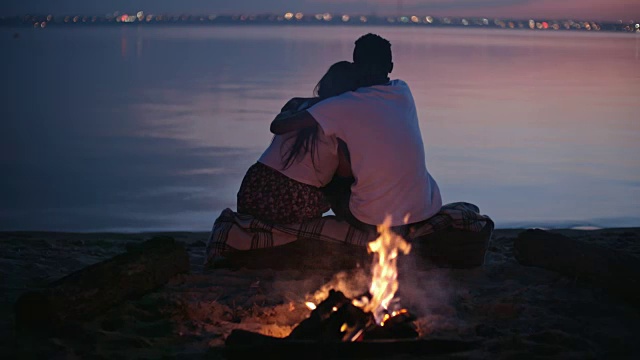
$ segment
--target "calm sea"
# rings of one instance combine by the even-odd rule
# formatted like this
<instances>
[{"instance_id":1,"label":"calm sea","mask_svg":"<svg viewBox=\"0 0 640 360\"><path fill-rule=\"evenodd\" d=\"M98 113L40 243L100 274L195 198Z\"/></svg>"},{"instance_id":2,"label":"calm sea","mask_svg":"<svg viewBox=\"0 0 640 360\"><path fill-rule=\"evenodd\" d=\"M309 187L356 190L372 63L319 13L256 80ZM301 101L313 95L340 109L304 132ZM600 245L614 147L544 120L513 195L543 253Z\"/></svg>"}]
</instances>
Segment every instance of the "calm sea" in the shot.
<instances>
[{"instance_id":1,"label":"calm sea","mask_svg":"<svg viewBox=\"0 0 640 360\"><path fill-rule=\"evenodd\" d=\"M476 204L501 227L640 226L640 37L631 34L510 31L490 30L339 27L107 27L27 29L0 29L3 75L0 132L0 230L131 231L156 230L208 230L223 207L235 208L235 196L245 171L270 142L269 122L289 97L311 95L315 83L333 62L350 59L354 41L365 32L376 32L392 41L395 66L393 77L408 81L417 103L429 170L439 183L445 202L466 201Z\"/></svg>"}]
</instances>

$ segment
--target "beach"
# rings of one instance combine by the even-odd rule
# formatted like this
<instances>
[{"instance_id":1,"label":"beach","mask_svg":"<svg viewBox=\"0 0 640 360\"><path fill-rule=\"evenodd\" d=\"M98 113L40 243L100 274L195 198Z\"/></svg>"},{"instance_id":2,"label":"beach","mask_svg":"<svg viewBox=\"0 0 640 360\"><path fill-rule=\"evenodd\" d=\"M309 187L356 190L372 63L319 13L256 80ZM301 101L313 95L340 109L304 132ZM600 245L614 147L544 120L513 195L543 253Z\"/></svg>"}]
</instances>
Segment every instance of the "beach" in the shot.
<instances>
[{"instance_id":1,"label":"beach","mask_svg":"<svg viewBox=\"0 0 640 360\"><path fill-rule=\"evenodd\" d=\"M223 358L224 339L235 329L242 329L276 337L284 337L311 312L305 305L306 301L319 302L329 289L341 290L348 296L354 296L367 289L370 280L368 264L346 271L333 270L203 269L204 251L209 233L203 232L109 233L2 232L0 236L1 336L1 353L16 358ZM415 322L421 339L446 339L478 342L473 350L448 355L443 358L564 358L577 359L600 358L637 358L640 354L636 331L640 315L637 306L597 285L551 271L519 264L513 253L514 240L525 229L496 229L493 234L483 266L469 269L434 268L417 270L409 263L399 268L400 284L398 294L401 304L417 318ZM13 304L23 292L39 288L70 273L125 252L127 247L159 235L169 236L185 245L190 259L189 273L173 276L166 285L141 297L127 301L69 331L44 338L19 334L14 329ZM640 253L640 228L613 228L594 230L549 229L577 240L619 250L637 257Z\"/></svg>"}]
</instances>

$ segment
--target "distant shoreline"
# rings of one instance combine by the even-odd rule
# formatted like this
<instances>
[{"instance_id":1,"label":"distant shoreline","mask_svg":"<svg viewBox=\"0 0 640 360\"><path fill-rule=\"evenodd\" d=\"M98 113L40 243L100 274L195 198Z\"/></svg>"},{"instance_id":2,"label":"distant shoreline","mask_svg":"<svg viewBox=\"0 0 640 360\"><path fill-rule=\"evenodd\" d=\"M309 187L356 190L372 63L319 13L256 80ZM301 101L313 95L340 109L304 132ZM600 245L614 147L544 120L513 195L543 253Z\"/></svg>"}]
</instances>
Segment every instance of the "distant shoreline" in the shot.
<instances>
[{"instance_id":1,"label":"distant shoreline","mask_svg":"<svg viewBox=\"0 0 640 360\"><path fill-rule=\"evenodd\" d=\"M439 17L410 15L390 16L336 14L327 13L310 15L298 13L251 15L170 15L166 14L154 15L139 12L135 15L117 12L112 15L102 16L78 15L28 15L0 17L0 27L21 27L44 28L52 26L76 27L99 26L164 26L168 27L183 26L245 26L249 25L270 26L350 26L358 27L371 26L383 26L412 28L476 28L511 30L526 30L540 32L607 32L640 33L640 24L635 22L558 19L507 19L476 17Z\"/></svg>"}]
</instances>

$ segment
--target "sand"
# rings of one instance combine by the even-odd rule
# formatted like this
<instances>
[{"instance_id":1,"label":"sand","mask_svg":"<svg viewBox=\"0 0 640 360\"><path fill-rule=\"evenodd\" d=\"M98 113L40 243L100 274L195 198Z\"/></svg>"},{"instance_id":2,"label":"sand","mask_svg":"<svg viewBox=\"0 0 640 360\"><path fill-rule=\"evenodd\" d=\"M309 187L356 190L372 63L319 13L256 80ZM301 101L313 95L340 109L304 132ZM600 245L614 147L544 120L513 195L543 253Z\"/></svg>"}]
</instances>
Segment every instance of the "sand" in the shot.
<instances>
[{"instance_id":1,"label":"sand","mask_svg":"<svg viewBox=\"0 0 640 360\"><path fill-rule=\"evenodd\" d=\"M222 358L221 348L227 335L234 329L245 329L282 338L310 314L304 301L320 301L329 288L341 290L350 296L366 291L369 281L368 266L349 271L269 270L226 269L206 270L202 268L205 243L208 233L162 233L185 243L191 258L191 273L177 276L165 286L139 299L126 302L71 332L47 339L19 335L14 332L12 306L22 292L42 286L67 274L125 251L126 244L139 242L158 234L152 233L132 234L90 233L0 232L0 276L1 296L0 353L18 357L74 359L79 358ZM427 339L479 340L480 346L471 351L444 357L460 359L562 358L575 359L604 358L640 358L639 326L640 314L637 308L602 289L543 269L521 266L513 257L513 241L521 229L499 229L494 232L484 266L472 269L435 269L416 271L408 259L401 266L400 303L414 314L421 337ZM625 251L640 257L640 228L593 230L551 230L574 238Z\"/></svg>"}]
</instances>

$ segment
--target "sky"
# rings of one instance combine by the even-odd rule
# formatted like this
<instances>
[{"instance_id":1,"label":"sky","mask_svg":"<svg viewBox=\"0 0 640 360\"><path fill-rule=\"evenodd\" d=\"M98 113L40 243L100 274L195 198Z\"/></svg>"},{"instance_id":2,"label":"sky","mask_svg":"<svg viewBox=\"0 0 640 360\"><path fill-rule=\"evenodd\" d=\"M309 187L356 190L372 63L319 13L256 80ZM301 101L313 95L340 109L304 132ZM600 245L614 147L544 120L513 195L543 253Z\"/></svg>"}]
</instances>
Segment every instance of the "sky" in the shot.
<instances>
[{"instance_id":1,"label":"sky","mask_svg":"<svg viewBox=\"0 0 640 360\"><path fill-rule=\"evenodd\" d=\"M407 14L412 13L439 16L468 16L526 18L545 18L640 21L640 0L2 0L0 6L0 16L30 14L73 14L94 15L110 13L116 11L132 12L142 10L148 13L182 13L199 14L222 13L283 13L288 11L297 12L338 12L388 15L400 13Z\"/></svg>"}]
</instances>

